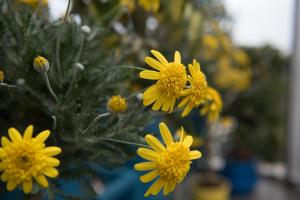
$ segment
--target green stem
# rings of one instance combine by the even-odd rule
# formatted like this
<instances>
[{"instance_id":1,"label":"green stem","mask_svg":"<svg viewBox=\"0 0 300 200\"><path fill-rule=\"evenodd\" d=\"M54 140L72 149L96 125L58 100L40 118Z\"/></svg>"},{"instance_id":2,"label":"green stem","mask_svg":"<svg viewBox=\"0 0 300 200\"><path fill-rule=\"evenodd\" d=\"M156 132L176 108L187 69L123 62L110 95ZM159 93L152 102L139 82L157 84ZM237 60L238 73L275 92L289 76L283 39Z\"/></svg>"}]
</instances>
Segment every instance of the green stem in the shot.
<instances>
[{"instance_id":1,"label":"green stem","mask_svg":"<svg viewBox=\"0 0 300 200\"><path fill-rule=\"evenodd\" d=\"M96 122L102 118L107 116L111 114L108 112L109 113L105 113L101 114L94 118L94 120L90 123L86 129L81 132L84 134L96 123Z\"/></svg>"},{"instance_id":2,"label":"green stem","mask_svg":"<svg viewBox=\"0 0 300 200\"><path fill-rule=\"evenodd\" d=\"M57 95L56 95L51 86L50 83L48 76L46 72L43 73L46 84L49 91L55 100L57 104L58 100Z\"/></svg>"},{"instance_id":3,"label":"green stem","mask_svg":"<svg viewBox=\"0 0 300 200\"><path fill-rule=\"evenodd\" d=\"M65 15L64 14L63 23L61 25L60 29L59 29L57 38L56 43L56 62L58 69L58 73L60 81L62 78L61 70L60 55L60 49L61 37L64 26L68 15L71 3L71 0L68 0L68 3Z\"/></svg>"},{"instance_id":4,"label":"green stem","mask_svg":"<svg viewBox=\"0 0 300 200\"><path fill-rule=\"evenodd\" d=\"M2 86L10 88L18 88L18 86L12 85L5 83L0 83L0 86Z\"/></svg>"},{"instance_id":5,"label":"green stem","mask_svg":"<svg viewBox=\"0 0 300 200\"><path fill-rule=\"evenodd\" d=\"M120 140L112 138L100 138L101 140L110 141L118 143L126 144L131 145L138 146L142 147L149 148L149 146L144 144L136 143L123 140Z\"/></svg>"},{"instance_id":6,"label":"green stem","mask_svg":"<svg viewBox=\"0 0 300 200\"><path fill-rule=\"evenodd\" d=\"M117 68L131 69L142 70L140 71L146 70L146 69L138 67L132 66L120 66Z\"/></svg>"}]
</instances>

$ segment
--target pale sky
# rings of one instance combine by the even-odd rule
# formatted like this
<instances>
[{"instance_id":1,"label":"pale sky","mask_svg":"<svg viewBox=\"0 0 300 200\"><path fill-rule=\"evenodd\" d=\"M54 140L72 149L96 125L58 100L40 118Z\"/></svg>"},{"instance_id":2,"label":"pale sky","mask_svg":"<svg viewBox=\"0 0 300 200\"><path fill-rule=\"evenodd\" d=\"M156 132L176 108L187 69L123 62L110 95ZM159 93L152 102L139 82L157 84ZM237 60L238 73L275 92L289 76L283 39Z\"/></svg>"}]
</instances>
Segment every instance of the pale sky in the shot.
<instances>
[{"instance_id":1,"label":"pale sky","mask_svg":"<svg viewBox=\"0 0 300 200\"><path fill-rule=\"evenodd\" d=\"M271 44L280 49L286 53L291 53L292 48L294 9L295 0L223 0L226 8L229 14L233 19L232 33L234 41L238 44L250 46L260 46L266 44ZM57 17L64 14L67 4L67 0L49 0L51 12L54 17Z\"/></svg>"},{"instance_id":2,"label":"pale sky","mask_svg":"<svg viewBox=\"0 0 300 200\"><path fill-rule=\"evenodd\" d=\"M286 53L290 53L292 49L293 36L294 14L295 13L294 8L295 0L223 0L225 4L227 10L233 19L233 28L232 32L233 36L235 42L239 44L253 46L262 45L267 43L272 44L280 49Z\"/></svg>"}]
</instances>

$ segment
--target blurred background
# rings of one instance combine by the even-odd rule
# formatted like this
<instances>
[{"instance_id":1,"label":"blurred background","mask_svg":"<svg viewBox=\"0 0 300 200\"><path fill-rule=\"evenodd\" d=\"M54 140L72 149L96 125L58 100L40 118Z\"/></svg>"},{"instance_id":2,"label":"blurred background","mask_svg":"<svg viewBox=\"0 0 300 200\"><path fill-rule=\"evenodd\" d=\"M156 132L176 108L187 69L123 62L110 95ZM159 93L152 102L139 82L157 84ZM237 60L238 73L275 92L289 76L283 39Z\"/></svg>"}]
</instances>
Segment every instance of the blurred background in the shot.
<instances>
[{"instance_id":1,"label":"blurred background","mask_svg":"<svg viewBox=\"0 0 300 200\"><path fill-rule=\"evenodd\" d=\"M218 90L222 96L223 108L218 119L204 118L196 110L188 118L181 118L177 112L171 115L157 114L146 128L147 132L158 134L158 122L164 120L170 124L174 133L183 125L187 133L196 137L192 147L203 152L203 157L192 165L191 172L183 183L177 187L174 193L167 197L159 196L147 198L153 200L171 199L178 200L261 200L270 199L274 200L299 199L300 189L300 79L300 3L295 0L161 0L158 10L148 10L136 1L132 0L75 0L72 5L71 18L78 22L81 26L97 32L97 24L105 25L109 34L99 44L114 50L116 55L125 59L126 63L141 67L146 67L143 60L151 49L158 49L170 60L175 49L182 53L184 64L196 57L200 61L202 69L207 76L208 83ZM144 200L143 194L149 185L142 185L139 181L140 174L132 169L132 165L137 162L139 158L133 158L125 166L108 169L97 166L99 173L91 183L100 200ZM60 19L64 15L68 0L49 0L48 5L52 20ZM75 191L80 195L80 190L76 182L64 183L64 190L71 193ZM137 78L130 83L133 91L138 91L148 85Z\"/></svg>"},{"instance_id":2,"label":"blurred background","mask_svg":"<svg viewBox=\"0 0 300 200\"><path fill-rule=\"evenodd\" d=\"M205 0L193 1L183 0L161 1L160 9L154 13L146 11L135 3L131 4L123 3L124 12L117 13L111 13L111 2L102 0L79 0L74 4L73 12L80 20L79 14L87 14L92 22L103 23L103 15L110 15L115 17L111 25L112 33L106 41L116 48L120 43L128 47L128 62L137 65L144 66L143 58L152 47L171 55L174 50L181 50L185 61L191 58L200 58L201 67L207 74L209 83L220 91L223 101L223 110L219 120L214 123L209 123L196 112L185 120L175 114L170 116L158 116L147 128L149 132L157 132L157 124L162 118L173 124L173 132L183 124L188 133L197 137L194 147L200 149L204 154L203 159L194 164L188 179L177 189L170 199L220 200L231 199L241 200L246 199L256 200L271 199L275 200L298 199L300 194L296 184L300 182L299 141L299 95L298 86L299 64L297 41L299 45L297 26L300 20L297 21L299 10L298 1L290 0ZM129 168L115 169L116 179L112 185L106 185L102 176L95 179L94 186L98 187L100 199L109 199L113 200L122 199L143 199L142 194L145 189L139 185L138 174ZM66 0L49 0L49 7L54 20L63 15L67 4ZM133 85L134 89L142 88L145 83L137 81ZM152 199L166 199L163 197L157 196Z\"/></svg>"}]
</instances>

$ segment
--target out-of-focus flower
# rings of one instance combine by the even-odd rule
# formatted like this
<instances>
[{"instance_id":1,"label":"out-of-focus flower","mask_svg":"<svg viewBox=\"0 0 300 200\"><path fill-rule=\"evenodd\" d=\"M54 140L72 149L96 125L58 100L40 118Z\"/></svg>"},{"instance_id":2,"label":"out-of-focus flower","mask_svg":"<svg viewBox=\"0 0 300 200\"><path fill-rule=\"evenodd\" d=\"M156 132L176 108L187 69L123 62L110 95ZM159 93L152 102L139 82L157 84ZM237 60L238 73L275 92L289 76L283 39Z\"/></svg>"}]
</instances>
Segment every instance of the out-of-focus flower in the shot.
<instances>
[{"instance_id":1,"label":"out-of-focus flower","mask_svg":"<svg viewBox=\"0 0 300 200\"><path fill-rule=\"evenodd\" d=\"M222 100L220 94L214 89L210 87L208 87L207 92L207 99L203 107L203 108L200 109L200 114L203 115L207 115L208 117L208 121L210 122L214 122L218 119L223 106Z\"/></svg>"},{"instance_id":2,"label":"out-of-focus flower","mask_svg":"<svg viewBox=\"0 0 300 200\"><path fill-rule=\"evenodd\" d=\"M129 12L130 12L134 11L135 7L135 1L133 0L120 0L120 5L123 7L127 8Z\"/></svg>"},{"instance_id":3,"label":"out-of-focus flower","mask_svg":"<svg viewBox=\"0 0 300 200\"><path fill-rule=\"evenodd\" d=\"M203 55L204 59L211 59L215 57L217 55L219 46L219 42L217 37L213 35L204 35L202 39L202 43Z\"/></svg>"},{"instance_id":4,"label":"out-of-focus flower","mask_svg":"<svg viewBox=\"0 0 300 200\"><path fill-rule=\"evenodd\" d=\"M1 69L0 71L0 83L3 83L5 76L3 71Z\"/></svg>"},{"instance_id":5,"label":"out-of-focus flower","mask_svg":"<svg viewBox=\"0 0 300 200\"><path fill-rule=\"evenodd\" d=\"M12 141L5 137L1 137L0 159L0 171L2 171L1 179L3 182L7 182L7 190L10 191L14 190L18 185L22 186L24 193L31 193L34 179L36 180L38 184L45 188L47 188L49 184L45 176L52 178L56 178L59 174L55 167L59 166L60 162L59 160L52 157L61 153L61 149L58 147L45 147L45 140L50 136L50 131L46 130L40 133L36 137L32 137L33 131L33 126L29 125L26 129L23 136L14 128L10 128L8 131L9 137Z\"/></svg>"},{"instance_id":6,"label":"out-of-focus flower","mask_svg":"<svg viewBox=\"0 0 300 200\"><path fill-rule=\"evenodd\" d=\"M86 25L83 25L82 27L81 25L81 29L84 33L89 34L91 31L90 27Z\"/></svg>"},{"instance_id":7,"label":"out-of-focus flower","mask_svg":"<svg viewBox=\"0 0 300 200\"><path fill-rule=\"evenodd\" d=\"M222 48L225 53L231 53L233 48L233 46L232 42L227 34L223 33L220 33L218 37L220 41L220 43Z\"/></svg>"},{"instance_id":8,"label":"out-of-focus flower","mask_svg":"<svg viewBox=\"0 0 300 200\"><path fill-rule=\"evenodd\" d=\"M40 73L46 73L49 69L49 63L47 59L41 56L38 56L34 59L33 64L34 69Z\"/></svg>"},{"instance_id":9,"label":"out-of-focus flower","mask_svg":"<svg viewBox=\"0 0 300 200\"><path fill-rule=\"evenodd\" d=\"M157 12L160 6L160 0L139 0L139 5L147 11L152 12Z\"/></svg>"},{"instance_id":10,"label":"out-of-focus flower","mask_svg":"<svg viewBox=\"0 0 300 200\"><path fill-rule=\"evenodd\" d=\"M146 57L145 62L150 66L159 71L149 70L145 70L139 73L140 78L151 80L158 80L155 84L149 87L143 94L143 104L146 106L153 104L152 109L157 111L161 109L167 112L167 111L172 112L177 98L179 98L186 84L187 80L187 76L186 72L185 67L181 62L181 58L180 53L176 51L174 57L174 62L168 62L164 56L158 51L152 50L151 52L157 59L157 60L151 57Z\"/></svg>"},{"instance_id":11,"label":"out-of-focus flower","mask_svg":"<svg viewBox=\"0 0 300 200\"><path fill-rule=\"evenodd\" d=\"M245 66L249 65L250 61L250 59L248 55L245 51L241 50L237 50L233 52L233 59L240 65Z\"/></svg>"},{"instance_id":12,"label":"out-of-focus flower","mask_svg":"<svg viewBox=\"0 0 300 200\"><path fill-rule=\"evenodd\" d=\"M126 99L120 96L121 95L115 95L117 96L112 96L108 101L107 106L109 110L113 113L121 113L126 111L127 109L127 104Z\"/></svg>"},{"instance_id":13,"label":"out-of-focus flower","mask_svg":"<svg viewBox=\"0 0 300 200\"><path fill-rule=\"evenodd\" d=\"M147 183L155 179L157 179L148 190L144 196L157 195L162 189L165 196L175 189L176 184L182 182L189 171L191 162L191 160L199 159L201 157L201 153L196 150L191 151L190 148L193 142L192 136L183 137L183 130L179 141L174 141L172 136L168 128L165 123L160 123L159 126L160 132L166 146L165 146L155 137L151 135L146 135L145 139L147 143L153 150L146 148L140 148L136 151L141 157L150 161L141 163L135 165L134 168L139 171L151 171L140 177L140 179L143 183Z\"/></svg>"},{"instance_id":14,"label":"out-of-focus flower","mask_svg":"<svg viewBox=\"0 0 300 200\"><path fill-rule=\"evenodd\" d=\"M191 75L187 77L190 84L189 88L182 91L182 96L185 96L178 106L180 108L185 106L185 108L180 116L184 117L188 115L193 108L197 107L205 102L207 95L207 82L205 76L201 70L200 65L194 58L193 63L194 64L189 64L188 68Z\"/></svg>"},{"instance_id":15,"label":"out-of-focus flower","mask_svg":"<svg viewBox=\"0 0 300 200\"><path fill-rule=\"evenodd\" d=\"M47 6L48 4L48 0L18 0L19 2L32 6L34 8L35 8L40 5L43 6Z\"/></svg>"},{"instance_id":16,"label":"out-of-focus flower","mask_svg":"<svg viewBox=\"0 0 300 200\"><path fill-rule=\"evenodd\" d=\"M223 57L219 59L217 71L214 76L214 81L220 88L225 89L229 89L235 92L239 92L247 90L250 87L251 83L251 72L249 68L246 69L240 68L231 67L231 62L229 58L227 57Z\"/></svg>"}]
</instances>

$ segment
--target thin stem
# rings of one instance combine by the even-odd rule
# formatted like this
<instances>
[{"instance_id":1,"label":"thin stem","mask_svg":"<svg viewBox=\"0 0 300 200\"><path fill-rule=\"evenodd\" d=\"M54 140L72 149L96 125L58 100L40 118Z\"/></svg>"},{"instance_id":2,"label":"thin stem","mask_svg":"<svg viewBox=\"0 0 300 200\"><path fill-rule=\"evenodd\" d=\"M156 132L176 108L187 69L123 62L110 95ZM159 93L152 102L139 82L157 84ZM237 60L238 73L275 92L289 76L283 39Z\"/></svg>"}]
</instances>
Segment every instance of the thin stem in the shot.
<instances>
[{"instance_id":1,"label":"thin stem","mask_svg":"<svg viewBox=\"0 0 300 200\"><path fill-rule=\"evenodd\" d=\"M50 84L48 76L46 72L43 73L46 84L49 91L55 100L57 103L58 101L58 100L57 96L53 90Z\"/></svg>"},{"instance_id":2,"label":"thin stem","mask_svg":"<svg viewBox=\"0 0 300 200\"><path fill-rule=\"evenodd\" d=\"M112 138L100 138L101 140L110 141L118 143L121 143L131 145L143 147L149 148L149 146L144 144L136 143L123 140L120 140Z\"/></svg>"},{"instance_id":3,"label":"thin stem","mask_svg":"<svg viewBox=\"0 0 300 200\"><path fill-rule=\"evenodd\" d=\"M60 54L60 49L61 35L67 18L69 11L71 3L71 0L68 0L68 3L66 11L63 19L63 23L61 25L60 29L59 29L57 38L56 43L56 62L58 69L59 78L61 81L62 77L61 71Z\"/></svg>"},{"instance_id":4,"label":"thin stem","mask_svg":"<svg viewBox=\"0 0 300 200\"><path fill-rule=\"evenodd\" d=\"M146 69L138 67L132 66L121 66L117 68L131 69L142 70L140 71L146 70Z\"/></svg>"},{"instance_id":5,"label":"thin stem","mask_svg":"<svg viewBox=\"0 0 300 200\"><path fill-rule=\"evenodd\" d=\"M107 113L101 114L94 118L94 120L90 123L86 129L81 132L84 134L96 123L96 122L102 118L107 116L111 114L109 112Z\"/></svg>"},{"instance_id":6,"label":"thin stem","mask_svg":"<svg viewBox=\"0 0 300 200\"><path fill-rule=\"evenodd\" d=\"M18 86L13 85L5 83L0 83L0 86L4 86L10 88L18 88Z\"/></svg>"}]
</instances>

